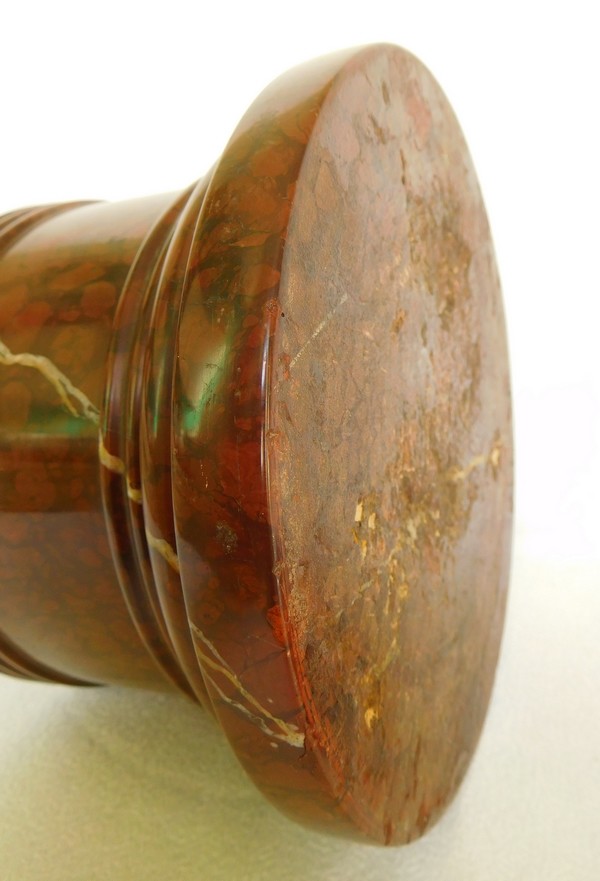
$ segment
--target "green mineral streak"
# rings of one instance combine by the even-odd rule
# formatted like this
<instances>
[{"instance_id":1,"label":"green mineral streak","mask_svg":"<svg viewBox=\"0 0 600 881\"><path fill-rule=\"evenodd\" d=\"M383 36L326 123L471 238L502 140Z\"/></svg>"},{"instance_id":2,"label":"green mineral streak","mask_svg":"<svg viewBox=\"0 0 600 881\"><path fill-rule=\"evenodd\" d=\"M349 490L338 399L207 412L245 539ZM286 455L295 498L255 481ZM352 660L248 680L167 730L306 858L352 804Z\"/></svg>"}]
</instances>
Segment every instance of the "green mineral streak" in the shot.
<instances>
[{"instance_id":1,"label":"green mineral streak","mask_svg":"<svg viewBox=\"0 0 600 881\"><path fill-rule=\"evenodd\" d=\"M37 404L31 404L27 427L27 432L33 435L44 435L50 438L96 438L98 433L98 427L87 419L70 414L66 409L62 411L57 407L50 407Z\"/></svg>"},{"instance_id":2,"label":"green mineral streak","mask_svg":"<svg viewBox=\"0 0 600 881\"><path fill-rule=\"evenodd\" d=\"M186 434L195 436L199 434L202 425L209 408L220 396L220 386L223 381L228 354L230 350L226 340L208 356L212 359L204 363L202 369L198 371L198 390L191 401L188 397L183 397L182 414L182 420Z\"/></svg>"}]
</instances>

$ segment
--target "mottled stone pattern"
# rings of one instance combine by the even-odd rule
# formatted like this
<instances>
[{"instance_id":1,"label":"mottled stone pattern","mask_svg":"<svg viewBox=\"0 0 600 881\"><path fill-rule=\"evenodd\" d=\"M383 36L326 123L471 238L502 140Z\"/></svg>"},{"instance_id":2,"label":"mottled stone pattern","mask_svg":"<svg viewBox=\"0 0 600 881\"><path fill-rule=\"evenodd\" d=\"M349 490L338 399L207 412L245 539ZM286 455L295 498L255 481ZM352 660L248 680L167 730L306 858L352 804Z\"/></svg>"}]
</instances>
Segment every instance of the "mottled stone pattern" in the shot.
<instances>
[{"instance_id":1,"label":"mottled stone pattern","mask_svg":"<svg viewBox=\"0 0 600 881\"><path fill-rule=\"evenodd\" d=\"M305 716L292 667L278 597L265 457L267 438L265 415L272 384L271 344L282 314L278 298L281 266L298 171L328 85L341 60L337 57L296 72L272 85L254 104L235 133L211 179L199 222L184 290L177 344L173 423L173 492L179 565L187 609L203 674L218 716L240 759L261 789L281 807L304 819L343 828L313 755L305 750Z\"/></svg>"},{"instance_id":2,"label":"mottled stone pattern","mask_svg":"<svg viewBox=\"0 0 600 881\"><path fill-rule=\"evenodd\" d=\"M164 570L153 558L168 538L158 536L148 502L154 502L160 478L156 479L157 472L165 476L168 491L160 496L161 518L172 524L169 468L163 467L170 457L170 423L172 346L160 333L166 321L172 325L178 317L171 292L181 292L181 280L172 264L186 259L189 248L182 240L182 232L195 222L198 211L197 198L190 198L196 187L177 198L158 219L136 254L120 296L113 323L114 328L108 355L105 398L100 436L103 493L110 543L124 597L143 643L168 678L183 691L194 697L193 676L199 680L199 696L204 699L205 691L193 653L177 573L173 573L177 583L170 590L166 589ZM161 433L161 441L149 462L140 462L140 432L149 422ZM159 362L153 366L158 370L164 399L159 410L151 405L157 383L148 362L157 352L154 340L160 338ZM190 653L193 659L193 671L189 662ZM164 555L159 555L159 562L164 564Z\"/></svg>"},{"instance_id":3,"label":"mottled stone pattern","mask_svg":"<svg viewBox=\"0 0 600 881\"><path fill-rule=\"evenodd\" d=\"M60 681L115 682L178 689L214 712L242 763L263 792L292 817L338 834L385 843L403 843L421 834L440 814L459 784L475 747L490 695L503 621L510 545L512 454L509 383L502 306L488 226L469 155L452 112L434 80L412 56L394 47L378 46L333 55L291 72L273 83L249 109L212 172L185 192L114 205L49 206L0 217L0 668L15 674Z\"/></svg>"},{"instance_id":4,"label":"mottled stone pattern","mask_svg":"<svg viewBox=\"0 0 600 881\"><path fill-rule=\"evenodd\" d=\"M142 647L120 593L107 540L100 486L98 434L114 311L131 264L145 234L165 201L154 197L114 206L99 204L42 209L4 218L0 234L0 650L10 669L50 679L115 682L162 688L164 680Z\"/></svg>"},{"instance_id":5,"label":"mottled stone pattern","mask_svg":"<svg viewBox=\"0 0 600 881\"><path fill-rule=\"evenodd\" d=\"M129 408L132 414L139 412L139 451L133 449L138 430L127 430L128 458L134 468L138 456L144 516L142 524L149 552L153 581L156 587L172 647L189 689L208 709L212 709L196 656L181 585L174 528L171 473L171 416L173 397L174 350L180 303L195 229L206 190L206 182L200 182L185 196L185 204L174 230L155 288L147 332L139 341L139 358L134 354L140 380L139 407L134 405Z\"/></svg>"},{"instance_id":6,"label":"mottled stone pattern","mask_svg":"<svg viewBox=\"0 0 600 881\"><path fill-rule=\"evenodd\" d=\"M420 64L404 53L376 51L349 65L345 76L332 89L305 155L290 225L279 298L282 313L270 414L272 481L279 499L275 530L282 530L277 562L297 675L307 713L307 748L318 753L341 810L373 838L387 842L403 842L420 835L441 812L463 776L479 735L493 681L504 612L511 520L512 439L506 345L501 301L488 227L473 169L457 123L438 86Z\"/></svg>"}]
</instances>

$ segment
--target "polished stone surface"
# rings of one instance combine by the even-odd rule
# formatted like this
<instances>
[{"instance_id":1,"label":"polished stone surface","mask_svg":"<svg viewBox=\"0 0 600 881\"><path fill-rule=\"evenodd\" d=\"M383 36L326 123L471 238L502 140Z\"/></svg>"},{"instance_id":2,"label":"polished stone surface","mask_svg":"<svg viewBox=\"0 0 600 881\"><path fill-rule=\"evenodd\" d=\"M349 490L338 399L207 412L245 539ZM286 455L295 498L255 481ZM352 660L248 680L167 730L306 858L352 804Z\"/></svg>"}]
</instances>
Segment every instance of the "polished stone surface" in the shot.
<instances>
[{"instance_id":1,"label":"polished stone surface","mask_svg":"<svg viewBox=\"0 0 600 881\"><path fill-rule=\"evenodd\" d=\"M468 151L451 109L433 78L413 56L389 45L340 53L290 72L270 86L250 108L211 173L184 193L113 205L64 206L0 219L1 536L0 647L6 671L44 678L179 688L214 712L243 764L262 791L289 815L321 829L383 843L403 843L423 833L450 801L474 751L489 700L502 629L508 573L512 503L512 438L507 355L501 299L487 221Z\"/></svg>"}]
</instances>

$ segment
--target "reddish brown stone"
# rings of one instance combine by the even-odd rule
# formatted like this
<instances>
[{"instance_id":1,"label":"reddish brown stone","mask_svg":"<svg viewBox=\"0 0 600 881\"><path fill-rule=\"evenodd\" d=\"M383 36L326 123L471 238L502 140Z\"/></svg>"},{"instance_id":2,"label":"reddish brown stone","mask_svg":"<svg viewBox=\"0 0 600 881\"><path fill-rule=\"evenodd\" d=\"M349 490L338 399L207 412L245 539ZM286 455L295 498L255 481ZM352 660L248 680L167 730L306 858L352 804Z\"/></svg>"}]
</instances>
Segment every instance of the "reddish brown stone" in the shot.
<instances>
[{"instance_id":1,"label":"reddish brown stone","mask_svg":"<svg viewBox=\"0 0 600 881\"><path fill-rule=\"evenodd\" d=\"M331 56L284 75L251 106L214 169L190 191L115 205L55 206L0 217L0 661L6 672L60 681L125 682L153 688L178 687L215 713L241 761L264 793L292 817L332 832L387 843L411 841L435 820L453 795L473 754L488 704L501 636L510 549L512 450L509 381L502 305L488 225L468 151L451 110L435 81L415 58L392 46L375 46Z\"/></svg>"}]
</instances>

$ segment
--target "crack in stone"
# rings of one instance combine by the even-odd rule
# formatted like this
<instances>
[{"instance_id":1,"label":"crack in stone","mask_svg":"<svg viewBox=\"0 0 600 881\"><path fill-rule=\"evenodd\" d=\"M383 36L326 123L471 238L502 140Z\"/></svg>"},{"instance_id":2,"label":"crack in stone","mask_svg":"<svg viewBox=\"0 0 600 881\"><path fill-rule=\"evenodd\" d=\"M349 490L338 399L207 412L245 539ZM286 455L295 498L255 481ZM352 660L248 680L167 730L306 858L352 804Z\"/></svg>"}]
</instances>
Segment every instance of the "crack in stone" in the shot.
<instances>
[{"instance_id":1,"label":"crack in stone","mask_svg":"<svg viewBox=\"0 0 600 881\"><path fill-rule=\"evenodd\" d=\"M30 353L14 353L0 340L0 363L9 366L22 366L37 370L46 378L56 391L64 405L74 417L87 419L95 425L99 425L99 411L82 391L74 386L71 382L50 359L43 355L37 355ZM76 400L79 404L82 412L78 412L71 399Z\"/></svg>"},{"instance_id":2,"label":"crack in stone","mask_svg":"<svg viewBox=\"0 0 600 881\"><path fill-rule=\"evenodd\" d=\"M447 473L448 479L454 482L458 482L467 479L474 470L482 465L489 463L496 469L499 463L502 444L499 439L494 444L489 454L480 454L476 456L462 469L455 466L449 469Z\"/></svg>"},{"instance_id":3,"label":"crack in stone","mask_svg":"<svg viewBox=\"0 0 600 881\"><path fill-rule=\"evenodd\" d=\"M233 670L221 655L213 644L196 625L190 622L191 632L210 650L216 661L204 652L196 645L196 652L200 660L210 668L230 681L241 695L261 716L258 716L242 704L228 697L218 686L210 675L204 674L215 687L220 696L229 704L238 709L254 721L263 732L294 747L303 748L305 740L304 734L294 725L278 718L271 714L243 685ZM276 726L279 731L274 730L268 723Z\"/></svg>"},{"instance_id":4,"label":"crack in stone","mask_svg":"<svg viewBox=\"0 0 600 881\"><path fill-rule=\"evenodd\" d=\"M281 741L285 742L294 747L301 748L304 746L304 736L299 734L292 737L288 735L274 731L261 717L253 713L246 707L242 704L227 696L210 675L203 673L204 677L212 686L218 694L221 699L247 717L265 734L269 737Z\"/></svg>"},{"instance_id":5,"label":"crack in stone","mask_svg":"<svg viewBox=\"0 0 600 881\"><path fill-rule=\"evenodd\" d=\"M421 527L432 527L435 536L439 538L438 523L440 516L440 510L431 510L418 510L404 520L403 527L397 534L392 548L378 570L381 574L388 573L388 589L400 582L397 588L397 597L404 603L410 592L410 587L406 580L406 572L397 559L406 546L414 551L419 547ZM464 481L477 469L488 464L495 470L499 467L503 445L502 438L498 437L494 442L488 455L484 453L475 456L462 468L456 465L451 467L444 472L445 478L454 483ZM360 546L362 559L366 557L369 545L366 540L359 541L358 536L355 531L354 540ZM360 526L364 513L362 501L357 505L355 520ZM389 611L390 596L389 592L386 604L386 615Z\"/></svg>"},{"instance_id":6,"label":"crack in stone","mask_svg":"<svg viewBox=\"0 0 600 881\"><path fill-rule=\"evenodd\" d=\"M336 305L332 307L320 323L318 324L309 337L289 363L289 369L291 370L303 354L307 348L326 327L330 322L336 312L348 299L348 294L345 292Z\"/></svg>"}]
</instances>

